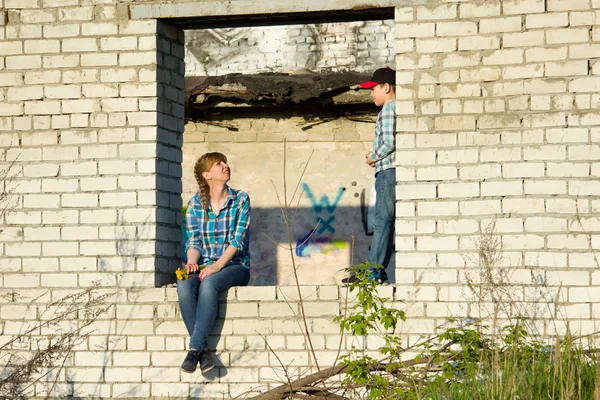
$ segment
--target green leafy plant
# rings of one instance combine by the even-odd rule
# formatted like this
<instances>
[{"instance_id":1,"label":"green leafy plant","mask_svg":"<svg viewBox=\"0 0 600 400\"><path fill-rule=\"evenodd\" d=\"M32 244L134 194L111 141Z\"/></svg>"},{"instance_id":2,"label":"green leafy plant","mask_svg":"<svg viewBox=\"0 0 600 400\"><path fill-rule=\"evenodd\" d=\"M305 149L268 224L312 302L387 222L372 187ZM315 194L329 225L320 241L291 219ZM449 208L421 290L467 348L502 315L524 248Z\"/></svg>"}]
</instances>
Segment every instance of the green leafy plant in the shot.
<instances>
[{"instance_id":1,"label":"green leafy plant","mask_svg":"<svg viewBox=\"0 0 600 400\"><path fill-rule=\"evenodd\" d=\"M356 292L356 303L349 305L348 313L334 318L335 322L339 323L342 331L358 336L373 335L379 335L386 341L380 352L387 357L384 362L361 354L358 349L340 358L341 364L345 367L346 377L342 385L348 388L364 388L367 392L367 398L372 399L389 398L390 395L399 394L395 380L390 378L394 376L393 372L402 364L399 357L402 353L399 338L393 334L399 321L406 321L405 311L386 306L390 299L378 295L377 288L377 281L369 278L375 271L384 267L380 265L374 265L368 261L347 270L356 276L356 280L349 285L349 293Z\"/></svg>"},{"instance_id":2,"label":"green leafy plant","mask_svg":"<svg viewBox=\"0 0 600 400\"><path fill-rule=\"evenodd\" d=\"M373 270L382 269L382 265L374 265L367 261L359 265L347 270L354 273L357 279L349 286L350 293L356 291L356 297L357 303L351 306L348 315L335 317L334 321L340 324L341 329L352 334L362 336L374 330L379 326L383 327L385 331L394 331L399 320L406 321L405 313L403 311L387 307L385 304L389 299L378 296L375 290L377 286L377 282L373 279L369 279L369 275L371 275Z\"/></svg>"},{"instance_id":3,"label":"green leafy plant","mask_svg":"<svg viewBox=\"0 0 600 400\"><path fill-rule=\"evenodd\" d=\"M310 399L312 394L318 397L319 385L326 384L327 392L345 400L357 398L373 400L392 399L415 400L507 400L524 399L579 400L600 398L600 391L597 387L600 380L600 371L596 357L596 349L593 342L586 348L580 339L567 335L556 339L555 343L531 334L526 317L518 317L504 326L489 326L499 321L484 319L468 319L448 318L445 323L437 327L438 335L425 338L411 347L404 346L400 337L395 334L396 325L406 320L404 312L395 308L387 298L380 296L377 283L369 278L373 270L382 267L364 263L352 270L358 279L347 288L354 295L347 305L345 316L336 316L335 321L339 323L341 332L357 336L381 336L385 341L378 351L365 354L363 350L355 348L347 354L340 357L339 364L289 383L290 389L268 392L260 398L264 400L285 399L290 392L304 393L303 398ZM327 379L341 374L344 378L333 383ZM592 341L598 335L590 335Z\"/></svg>"}]
</instances>

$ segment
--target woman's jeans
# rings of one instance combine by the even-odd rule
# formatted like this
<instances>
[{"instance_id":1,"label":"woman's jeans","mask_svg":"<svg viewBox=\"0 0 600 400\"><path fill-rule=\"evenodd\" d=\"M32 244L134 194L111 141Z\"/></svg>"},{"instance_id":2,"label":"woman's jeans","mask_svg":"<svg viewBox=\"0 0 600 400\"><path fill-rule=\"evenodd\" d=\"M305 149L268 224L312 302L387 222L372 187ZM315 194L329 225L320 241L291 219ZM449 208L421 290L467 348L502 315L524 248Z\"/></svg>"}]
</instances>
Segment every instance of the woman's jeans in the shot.
<instances>
[{"instance_id":1,"label":"woman's jeans","mask_svg":"<svg viewBox=\"0 0 600 400\"><path fill-rule=\"evenodd\" d=\"M233 286L244 286L248 284L250 276L249 269L238 265L228 265L217 273L211 275L200 281L197 274L190 274L188 279L177 281L177 290L182 317L185 325L190 335L190 349L203 350L207 348L207 339L216 317L218 306L218 298L221 291L227 290Z\"/></svg>"},{"instance_id":2,"label":"woman's jeans","mask_svg":"<svg viewBox=\"0 0 600 400\"><path fill-rule=\"evenodd\" d=\"M375 206L374 227L373 237L368 257L368 261L373 264L379 264L385 267L392 255L393 243L391 236L394 228L395 210L395 198L396 172L395 168L390 168L376 173L375 178L376 200ZM385 270L383 270L374 277L385 275Z\"/></svg>"}]
</instances>

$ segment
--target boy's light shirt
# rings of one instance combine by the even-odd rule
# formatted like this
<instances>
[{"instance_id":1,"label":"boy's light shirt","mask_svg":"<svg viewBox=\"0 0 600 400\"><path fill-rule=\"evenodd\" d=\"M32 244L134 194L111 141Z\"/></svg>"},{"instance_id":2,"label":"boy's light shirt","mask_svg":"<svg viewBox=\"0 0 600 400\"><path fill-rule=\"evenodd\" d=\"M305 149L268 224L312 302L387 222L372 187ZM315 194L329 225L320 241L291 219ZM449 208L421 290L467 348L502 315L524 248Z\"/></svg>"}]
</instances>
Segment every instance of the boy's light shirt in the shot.
<instances>
[{"instance_id":1,"label":"boy's light shirt","mask_svg":"<svg viewBox=\"0 0 600 400\"><path fill-rule=\"evenodd\" d=\"M395 168L395 147L396 119L396 100L388 100L383 106L378 115L375 129L375 133L373 143L373 149L370 155L371 160L376 163L375 173L386 169Z\"/></svg>"}]
</instances>

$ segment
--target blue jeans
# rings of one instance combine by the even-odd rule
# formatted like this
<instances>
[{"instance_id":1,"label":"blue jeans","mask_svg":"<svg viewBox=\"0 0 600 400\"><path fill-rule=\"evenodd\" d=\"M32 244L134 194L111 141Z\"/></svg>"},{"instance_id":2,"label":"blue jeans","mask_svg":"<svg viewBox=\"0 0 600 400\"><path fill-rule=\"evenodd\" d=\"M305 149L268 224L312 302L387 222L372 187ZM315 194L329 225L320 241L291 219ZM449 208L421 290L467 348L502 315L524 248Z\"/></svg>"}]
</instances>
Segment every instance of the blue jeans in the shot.
<instances>
[{"instance_id":1,"label":"blue jeans","mask_svg":"<svg viewBox=\"0 0 600 400\"><path fill-rule=\"evenodd\" d=\"M392 255L393 249L393 239L392 234L394 226L395 212L395 198L396 172L395 167L377 172L375 176L375 184L376 196L373 237L368 257L368 261L374 264L379 264L386 267ZM375 276L385 275L385 271L383 270Z\"/></svg>"},{"instance_id":2,"label":"blue jeans","mask_svg":"<svg viewBox=\"0 0 600 400\"><path fill-rule=\"evenodd\" d=\"M218 307L218 296L221 291L227 290L233 286L244 286L248 284L250 277L249 269L238 265L228 265L220 271L205 278L201 282L198 278L198 274L191 274L188 279L177 281L177 290L180 308L183 320L190 336L190 349L203 350L207 348L207 341L209 333L215 321Z\"/></svg>"}]
</instances>

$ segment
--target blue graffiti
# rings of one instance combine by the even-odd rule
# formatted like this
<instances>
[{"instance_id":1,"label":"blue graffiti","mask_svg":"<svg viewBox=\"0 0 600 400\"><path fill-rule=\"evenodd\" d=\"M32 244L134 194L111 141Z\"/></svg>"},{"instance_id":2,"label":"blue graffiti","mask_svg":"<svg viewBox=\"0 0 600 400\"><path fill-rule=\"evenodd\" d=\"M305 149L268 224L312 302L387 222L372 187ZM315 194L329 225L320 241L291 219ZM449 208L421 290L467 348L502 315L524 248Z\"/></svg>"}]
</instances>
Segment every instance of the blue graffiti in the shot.
<instances>
[{"instance_id":1,"label":"blue graffiti","mask_svg":"<svg viewBox=\"0 0 600 400\"><path fill-rule=\"evenodd\" d=\"M329 234L335 234L336 230L333 224L335 220L335 212L345 190L345 187L340 187L334 200L331 203L328 195L323 195L318 201L307 183L302 183L302 187L312 205L313 209L316 214L316 218L317 226L296 241L295 256L302 257L311 257L311 254L318 252L322 254L328 254L340 250L345 249L347 244L342 241L332 239ZM327 236L319 236L326 232Z\"/></svg>"},{"instance_id":2,"label":"blue graffiti","mask_svg":"<svg viewBox=\"0 0 600 400\"><path fill-rule=\"evenodd\" d=\"M313 234L314 234L315 230L316 229L311 229L306 235L297 240L295 251L297 257L302 257L306 256L306 251L308 248L310 244L310 239Z\"/></svg>"},{"instance_id":3,"label":"blue graffiti","mask_svg":"<svg viewBox=\"0 0 600 400\"><path fill-rule=\"evenodd\" d=\"M311 202L316 213L322 213L324 206L326 210L330 214L334 212L344 192L344 188L342 187L338 189L338 192L334 202L330 205L328 196L324 195L321 198L320 202L317 201L308 184L304 183L302 185L303 190L306 192L308 198Z\"/></svg>"},{"instance_id":4,"label":"blue graffiti","mask_svg":"<svg viewBox=\"0 0 600 400\"><path fill-rule=\"evenodd\" d=\"M329 215L334 213L343 194L345 189L342 187L339 188L335 199L331 204L328 195L323 195L318 201L307 183L302 183L302 187L313 207L314 213L320 214L325 210ZM326 218L319 216L316 217L316 221L319 225L318 234L322 234L326 231L333 233L337 232L333 225L335 219L335 215L330 215Z\"/></svg>"},{"instance_id":5,"label":"blue graffiti","mask_svg":"<svg viewBox=\"0 0 600 400\"><path fill-rule=\"evenodd\" d=\"M326 230L327 230L332 233L336 233L336 229L332 226L333 221L335 221L335 216L330 216L329 219L325 220L321 217L317 217L317 221L319 224L319 234L321 234Z\"/></svg>"}]
</instances>

